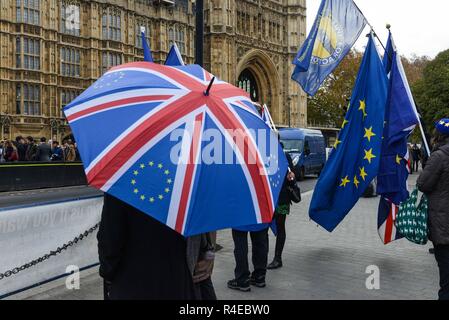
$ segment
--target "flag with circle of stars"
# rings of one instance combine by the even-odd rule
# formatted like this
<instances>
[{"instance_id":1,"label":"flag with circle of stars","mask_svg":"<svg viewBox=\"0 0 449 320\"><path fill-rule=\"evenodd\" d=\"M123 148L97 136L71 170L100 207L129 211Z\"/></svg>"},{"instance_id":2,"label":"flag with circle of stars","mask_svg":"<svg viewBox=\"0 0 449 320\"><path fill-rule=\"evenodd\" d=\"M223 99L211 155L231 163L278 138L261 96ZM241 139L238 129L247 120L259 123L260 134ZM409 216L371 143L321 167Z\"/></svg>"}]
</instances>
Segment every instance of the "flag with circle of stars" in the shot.
<instances>
[{"instance_id":1,"label":"flag with circle of stars","mask_svg":"<svg viewBox=\"0 0 449 320\"><path fill-rule=\"evenodd\" d=\"M385 110L387 95L387 76L374 43L372 36L370 36L354 89L348 111L339 136L335 143L333 151L318 181L310 207L309 214L311 219L330 232L332 232L346 216L354 206L378 173L383 131Z\"/></svg>"}]
</instances>

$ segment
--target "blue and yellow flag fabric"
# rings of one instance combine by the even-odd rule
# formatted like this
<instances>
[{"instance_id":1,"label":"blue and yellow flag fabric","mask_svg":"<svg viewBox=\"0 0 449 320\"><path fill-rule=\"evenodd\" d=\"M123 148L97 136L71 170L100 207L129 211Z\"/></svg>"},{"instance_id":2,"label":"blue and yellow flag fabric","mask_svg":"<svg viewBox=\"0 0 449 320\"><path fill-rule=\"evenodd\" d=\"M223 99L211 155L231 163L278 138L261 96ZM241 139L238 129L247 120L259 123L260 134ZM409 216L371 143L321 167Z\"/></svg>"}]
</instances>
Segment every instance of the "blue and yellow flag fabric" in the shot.
<instances>
[{"instance_id":1,"label":"blue and yellow flag fabric","mask_svg":"<svg viewBox=\"0 0 449 320\"><path fill-rule=\"evenodd\" d=\"M359 72L347 114L340 135L335 144L330 157L318 181L310 207L309 215L311 219L330 232L332 232L351 210L362 195L367 187L378 173L381 154L382 140L388 81L386 74L373 40L371 35L369 40Z\"/></svg>"},{"instance_id":2,"label":"blue and yellow flag fabric","mask_svg":"<svg viewBox=\"0 0 449 320\"><path fill-rule=\"evenodd\" d=\"M378 177L377 192L381 197L378 213L378 226L379 234L384 244L403 238L397 231L394 223L398 209L401 203L408 199L409 195L407 187L407 181L409 174L409 168L408 161L410 156L408 152L407 142L409 137L415 128L419 123L419 118L416 107L403 67L400 56L397 52L391 32L384 57L384 65L389 76L389 92L385 115L385 126L383 136L384 136Z\"/></svg>"},{"instance_id":3,"label":"blue and yellow flag fabric","mask_svg":"<svg viewBox=\"0 0 449 320\"><path fill-rule=\"evenodd\" d=\"M324 81L335 69L343 59L347 55L365 27L367 23L365 18L361 12L352 0L322 0L316 20L306 41L298 53L293 63L296 67L291 78L296 81L302 86L303 90L311 96L314 96Z\"/></svg>"}]
</instances>

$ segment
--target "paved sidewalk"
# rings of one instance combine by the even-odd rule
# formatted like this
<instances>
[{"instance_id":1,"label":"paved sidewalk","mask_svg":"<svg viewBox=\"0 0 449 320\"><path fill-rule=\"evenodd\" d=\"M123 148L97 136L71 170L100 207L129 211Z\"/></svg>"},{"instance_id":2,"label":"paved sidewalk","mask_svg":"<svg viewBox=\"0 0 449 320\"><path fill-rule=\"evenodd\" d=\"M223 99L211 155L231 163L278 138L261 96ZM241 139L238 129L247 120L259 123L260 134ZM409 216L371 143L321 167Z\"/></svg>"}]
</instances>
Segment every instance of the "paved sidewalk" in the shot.
<instances>
[{"instance_id":1,"label":"paved sidewalk","mask_svg":"<svg viewBox=\"0 0 449 320\"><path fill-rule=\"evenodd\" d=\"M438 288L438 270L433 256L428 253L429 246L416 246L404 240L385 246L381 242L377 233L377 212L378 198L362 199L337 230L331 235L309 221L307 213L311 197L311 192L304 196L303 202L293 208L291 216L287 219L288 231L284 259L284 268L276 271L269 271L267 279L269 285L264 289L252 289L252 293L242 293L229 290L226 286L227 281L233 277L234 262L232 237L229 231L220 232L218 242L225 248L218 253L214 275L214 282L219 299L241 300L246 299L276 299L281 300L304 299L341 299L345 300L386 299L436 299ZM29 299L102 299L102 282L95 269L82 278L81 289L77 291L69 291L62 286L29 297ZM367 277L366 268L372 265L378 266L380 270L380 290L367 290L365 284ZM274 244L274 238L270 236L270 258L271 260ZM412 176L411 180L413 183L417 176Z\"/></svg>"}]
</instances>

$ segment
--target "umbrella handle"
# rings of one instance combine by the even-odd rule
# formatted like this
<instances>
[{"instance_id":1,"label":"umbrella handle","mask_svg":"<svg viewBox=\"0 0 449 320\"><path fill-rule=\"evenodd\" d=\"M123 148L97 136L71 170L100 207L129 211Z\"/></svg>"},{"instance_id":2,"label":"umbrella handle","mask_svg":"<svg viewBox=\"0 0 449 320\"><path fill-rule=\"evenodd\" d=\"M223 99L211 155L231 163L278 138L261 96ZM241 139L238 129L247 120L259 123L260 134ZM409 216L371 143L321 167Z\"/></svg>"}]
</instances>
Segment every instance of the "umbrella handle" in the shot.
<instances>
[{"instance_id":1,"label":"umbrella handle","mask_svg":"<svg viewBox=\"0 0 449 320\"><path fill-rule=\"evenodd\" d=\"M215 78L214 76L211 80L211 82L210 82L206 91L204 91L204 95L207 96L209 96L210 91L213 84L215 80Z\"/></svg>"}]
</instances>

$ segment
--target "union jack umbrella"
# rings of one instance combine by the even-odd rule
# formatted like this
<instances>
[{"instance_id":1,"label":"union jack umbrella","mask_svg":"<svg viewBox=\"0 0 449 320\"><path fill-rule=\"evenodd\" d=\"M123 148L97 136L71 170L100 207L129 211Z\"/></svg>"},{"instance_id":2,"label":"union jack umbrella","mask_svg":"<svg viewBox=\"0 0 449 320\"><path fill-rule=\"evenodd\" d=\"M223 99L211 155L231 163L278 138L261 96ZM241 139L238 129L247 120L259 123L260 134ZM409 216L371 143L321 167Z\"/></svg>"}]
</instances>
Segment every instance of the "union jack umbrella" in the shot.
<instances>
[{"instance_id":1,"label":"union jack umbrella","mask_svg":"<svg viewBox=\"0 0 449 320\"><path fill-rule=\"evenodd\" d=\"M88 181L90 185L122 200L185 236L223 229L271 222L288 165L276 136L262 120L247 94L242 90L216 79L208 72L196 65L182 66L166 66L145 62L137 62L119 66L110 70L64 109L65 114L77 141Z\"/></svg>"}]
</instances>

